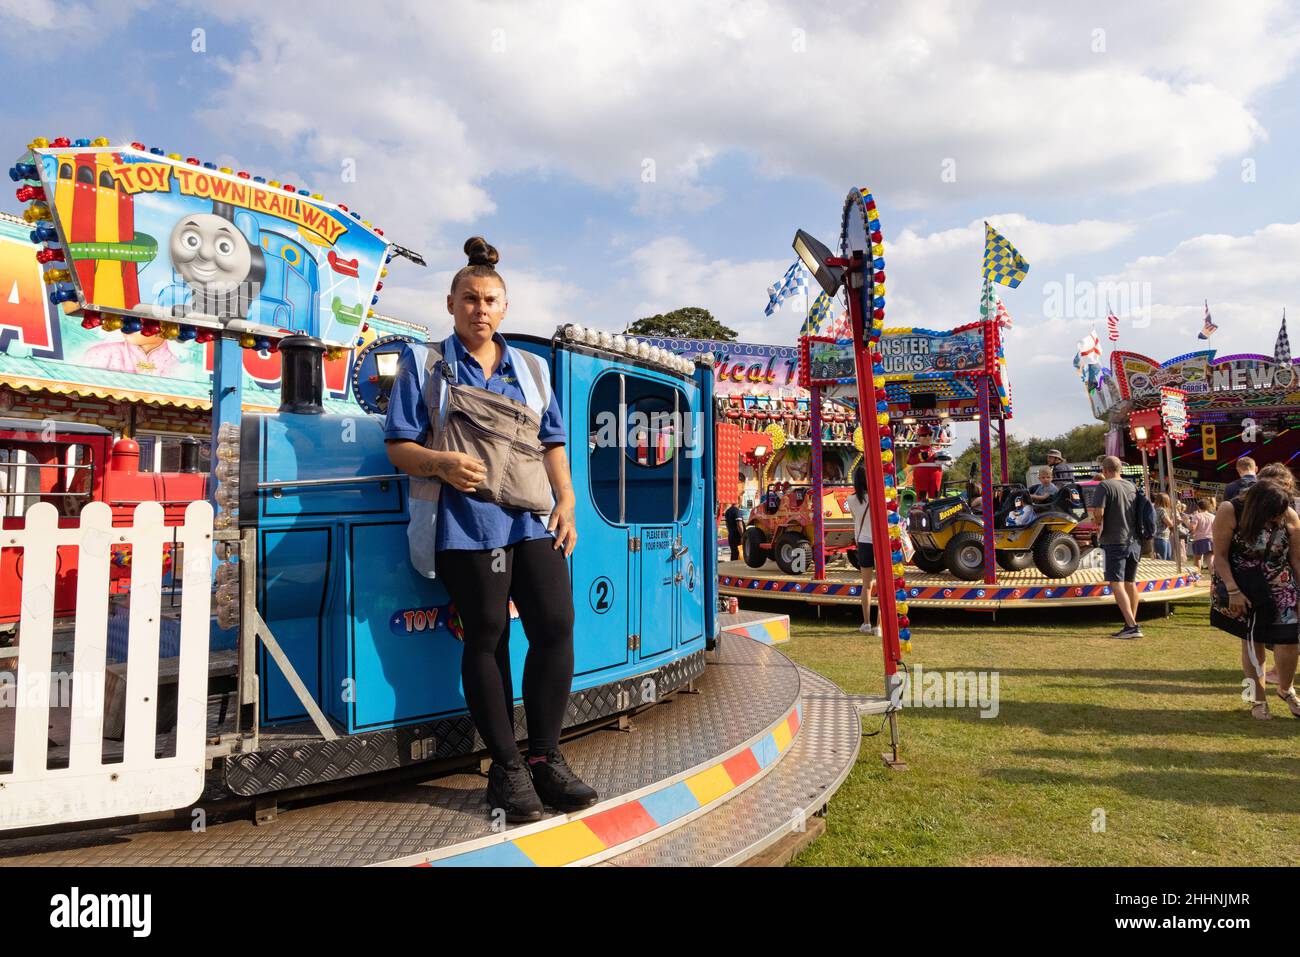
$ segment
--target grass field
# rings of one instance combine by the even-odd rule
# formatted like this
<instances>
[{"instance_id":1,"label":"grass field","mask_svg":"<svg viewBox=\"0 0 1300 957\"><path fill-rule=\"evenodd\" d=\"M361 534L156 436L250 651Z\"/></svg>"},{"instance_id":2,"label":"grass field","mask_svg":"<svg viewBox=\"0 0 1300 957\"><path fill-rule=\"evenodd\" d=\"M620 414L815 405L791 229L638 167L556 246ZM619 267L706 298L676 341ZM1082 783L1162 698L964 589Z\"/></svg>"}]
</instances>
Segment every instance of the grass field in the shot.
<instances>
[{"instance_id":1,"label":"grass field","mask_svg":"<svg viewBox=\"0 0 1300 957\"><path fill-rule=\"evenodd\" d=\"M1176 606L1173 616L1142 619L1145 639L1123 642L1105 637L1116 628L1117 612L1091 608L1002 615L996 625L986 616L914 613L911 664L929 669L999 672L1000 710L995 718L981 719L977 708L905 708L900 717L906 772L889 771L878 760L887 736L864 738L858 763L829 805L826 834L796 858L796 865L1209 865L1291 864L1300 845L1300 724L1275 697L1270 699L1273 721L1254 721L1242 699L1238 641L1208 627L1206 602ZM880 642L857 633L858 619L847 608L825 610L820 621L810 608L792 615L793 639L779 649L853 693L882 693ZM867 718L863 729L874 732L881 719Z\"/></svg>"}]
</instances>

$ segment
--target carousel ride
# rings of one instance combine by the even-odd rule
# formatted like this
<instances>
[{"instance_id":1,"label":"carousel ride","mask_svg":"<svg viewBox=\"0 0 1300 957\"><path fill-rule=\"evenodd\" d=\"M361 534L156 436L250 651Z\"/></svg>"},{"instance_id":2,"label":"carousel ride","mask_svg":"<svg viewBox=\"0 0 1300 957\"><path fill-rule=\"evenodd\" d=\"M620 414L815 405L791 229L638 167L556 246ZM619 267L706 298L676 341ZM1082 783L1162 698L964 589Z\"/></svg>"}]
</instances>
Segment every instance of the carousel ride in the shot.
<instances>
[{"instance_id":1,"label":"carousel ride","mask_svg":"<svg viewBox=\"0 0 1300 957\"><path fill-rule=\"evenodd\" d=\"M891 431L891 444L879 453L887 477L899 479L894 496L870 499L896 508L913 547L907 586L897 590L911 607L983 611L1056 605L1107 605L1114 600L1098 566L1080 561L1088 547L1086 488L1070 482L1051 502L1031 506L1025 485L993 482L993 457L996 453L1001 475L1008 476L1007 425L1013 414L1002 330L1009 319L991 284L1017 285L1029 266L998 232L987 226L984 285L979 320L945 331L911 328L883 328L872 359L875 423ZM750 527L774 524L783 538L773 541L774 563L756 549L753 560L720 563L720 591L724 594L823 604L861 602L861 579L844 546L845 500L852 488L826 482L821 466L824 431L811 421L811 469L806 491L794 496L788 487L750 518ZM811 410L841 403L862 407L854 395L861 364L853 363L852 342L837 329L825 336L815 327L799 339L799 382L809 390ZM945 494L944 469L949 458L940 443L950 440L952 425L966 421L979 427L980 482L967 492ZM1203 594L1200 576L1177 563L1143 560L1138 587L1142 600L1164 602ZM905 564L898 554L891 570L900 576ZM807 521L790 507L796 496ZM782 434L768 426L774 445ZM862 449L860 430L853 437Z\"/></svg>"}]
</instances>

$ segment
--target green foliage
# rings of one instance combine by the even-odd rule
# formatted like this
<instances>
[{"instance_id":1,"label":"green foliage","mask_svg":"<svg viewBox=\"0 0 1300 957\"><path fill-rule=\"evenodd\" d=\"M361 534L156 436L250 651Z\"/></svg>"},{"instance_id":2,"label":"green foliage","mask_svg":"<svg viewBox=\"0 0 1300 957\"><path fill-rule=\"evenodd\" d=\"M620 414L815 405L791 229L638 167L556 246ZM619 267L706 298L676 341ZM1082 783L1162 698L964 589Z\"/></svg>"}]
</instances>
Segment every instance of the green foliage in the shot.
<instances>
[{"instance_id":1,"label":"green foliage","mask_svg":"<svg viewBox=\"0 0 1300 957\"><path fill-rule=\"evenodd\" d=\"M1007 443L1010 481L1023 481L1027 470L1032 466L1045 464L1047 451L1054 448L1060 450L1066 462L1091 462L1104 451L1105 423L1079 425L1067 432L1050 439L1031 438L1025 442L1009 433ZM949 471L950 481L965 481L969 475L978 483L979 467L979 442L974 438L970 444L957 458ZM1000 476L1000 462L995 439L992 459L994 482L1008 481Z\"/></svg>"},{"instance_id":2,"label":"green foliage","mask_svg":"<svg viewBox=\"0 0 1300 957\"><path fill-rule=\"evenodd\" d=\"M716 320L708 310L700 307L682 307L666 313L642 318L632 323L624 332L631 335L673 338L688 338L727 341L735 341L737 333Z\"/></svg>"},{"instance_id":3,"label":"green foliage","mask_svg":"<svg viewBox=\"0 0 1300 957\"><path fill-rule=\"evenodd\" d=\"M857 763L828 806L825 834L794 861L803 866L1220 866L1267 859L1281 840L1300 834L1300 800L1296 793L1296 724L1270 690L1271 722L1253 720L1242 700L1239 649L1208 624L1208 600L1175 603L1172 618L1160 616L1158 603L1141 603L1144 640L1121 642L1106 638L1120 619L1114 607L999 611L997 624L968 611L915 610L911 617L914 651L907 664L923 666L924 673L986 671L1000 675L998 716L983 720L974 708L905 708L899 716L905 773L888 770L875 757L881 738L865 739ZM829 605L816 610L790 602L792 639L780 652L855 694L883 694L883 669L857 633L861 610ZM875 732L881 719L864 720L864 730ZM1098 807L1104 810L1105 830L1096 829Z\"/></svg>"}]
</instances>

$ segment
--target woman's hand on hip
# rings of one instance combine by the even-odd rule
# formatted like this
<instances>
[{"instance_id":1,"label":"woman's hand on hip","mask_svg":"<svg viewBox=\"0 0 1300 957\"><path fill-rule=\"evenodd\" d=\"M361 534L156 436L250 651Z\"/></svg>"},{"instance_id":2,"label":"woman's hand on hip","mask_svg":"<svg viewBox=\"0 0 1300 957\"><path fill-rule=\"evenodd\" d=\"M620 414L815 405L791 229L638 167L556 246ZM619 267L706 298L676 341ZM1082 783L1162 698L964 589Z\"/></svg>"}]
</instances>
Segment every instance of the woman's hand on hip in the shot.
<instances>
[{"instance_id":1,"label":"woman's hand on hip","mask_svg":"<svg viewBox=\"0 0 1300 957\"><path fill-rule=\"evenodd\" d=\"M577 536L575 517L575 500L571 495L557 501L548 520L547 529L555 535L555 549L563 548L566 557L570 556L576 544Z\"/></svg>"}]
</instances>

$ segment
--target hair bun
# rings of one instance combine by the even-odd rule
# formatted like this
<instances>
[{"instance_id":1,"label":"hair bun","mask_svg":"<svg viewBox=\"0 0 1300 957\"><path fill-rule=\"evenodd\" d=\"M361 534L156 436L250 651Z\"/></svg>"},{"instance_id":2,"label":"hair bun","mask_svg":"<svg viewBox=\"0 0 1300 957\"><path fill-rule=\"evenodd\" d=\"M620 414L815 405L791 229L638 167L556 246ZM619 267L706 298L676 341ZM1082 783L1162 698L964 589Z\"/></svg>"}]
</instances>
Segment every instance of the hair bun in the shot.
<instances>
[{"instance_id":1,"label":"hair bun","mask_svg":"<svg viewBox=\"0 0 1300 957\"><path fill-rule=\"evenodd\" d=\"M475 236L467 240L464 245L464 251L468 258L468 266L480 266L495 267L499 260L499 255L495 247L491 245L482 237Z\"/></svg>"}]
</instances>

